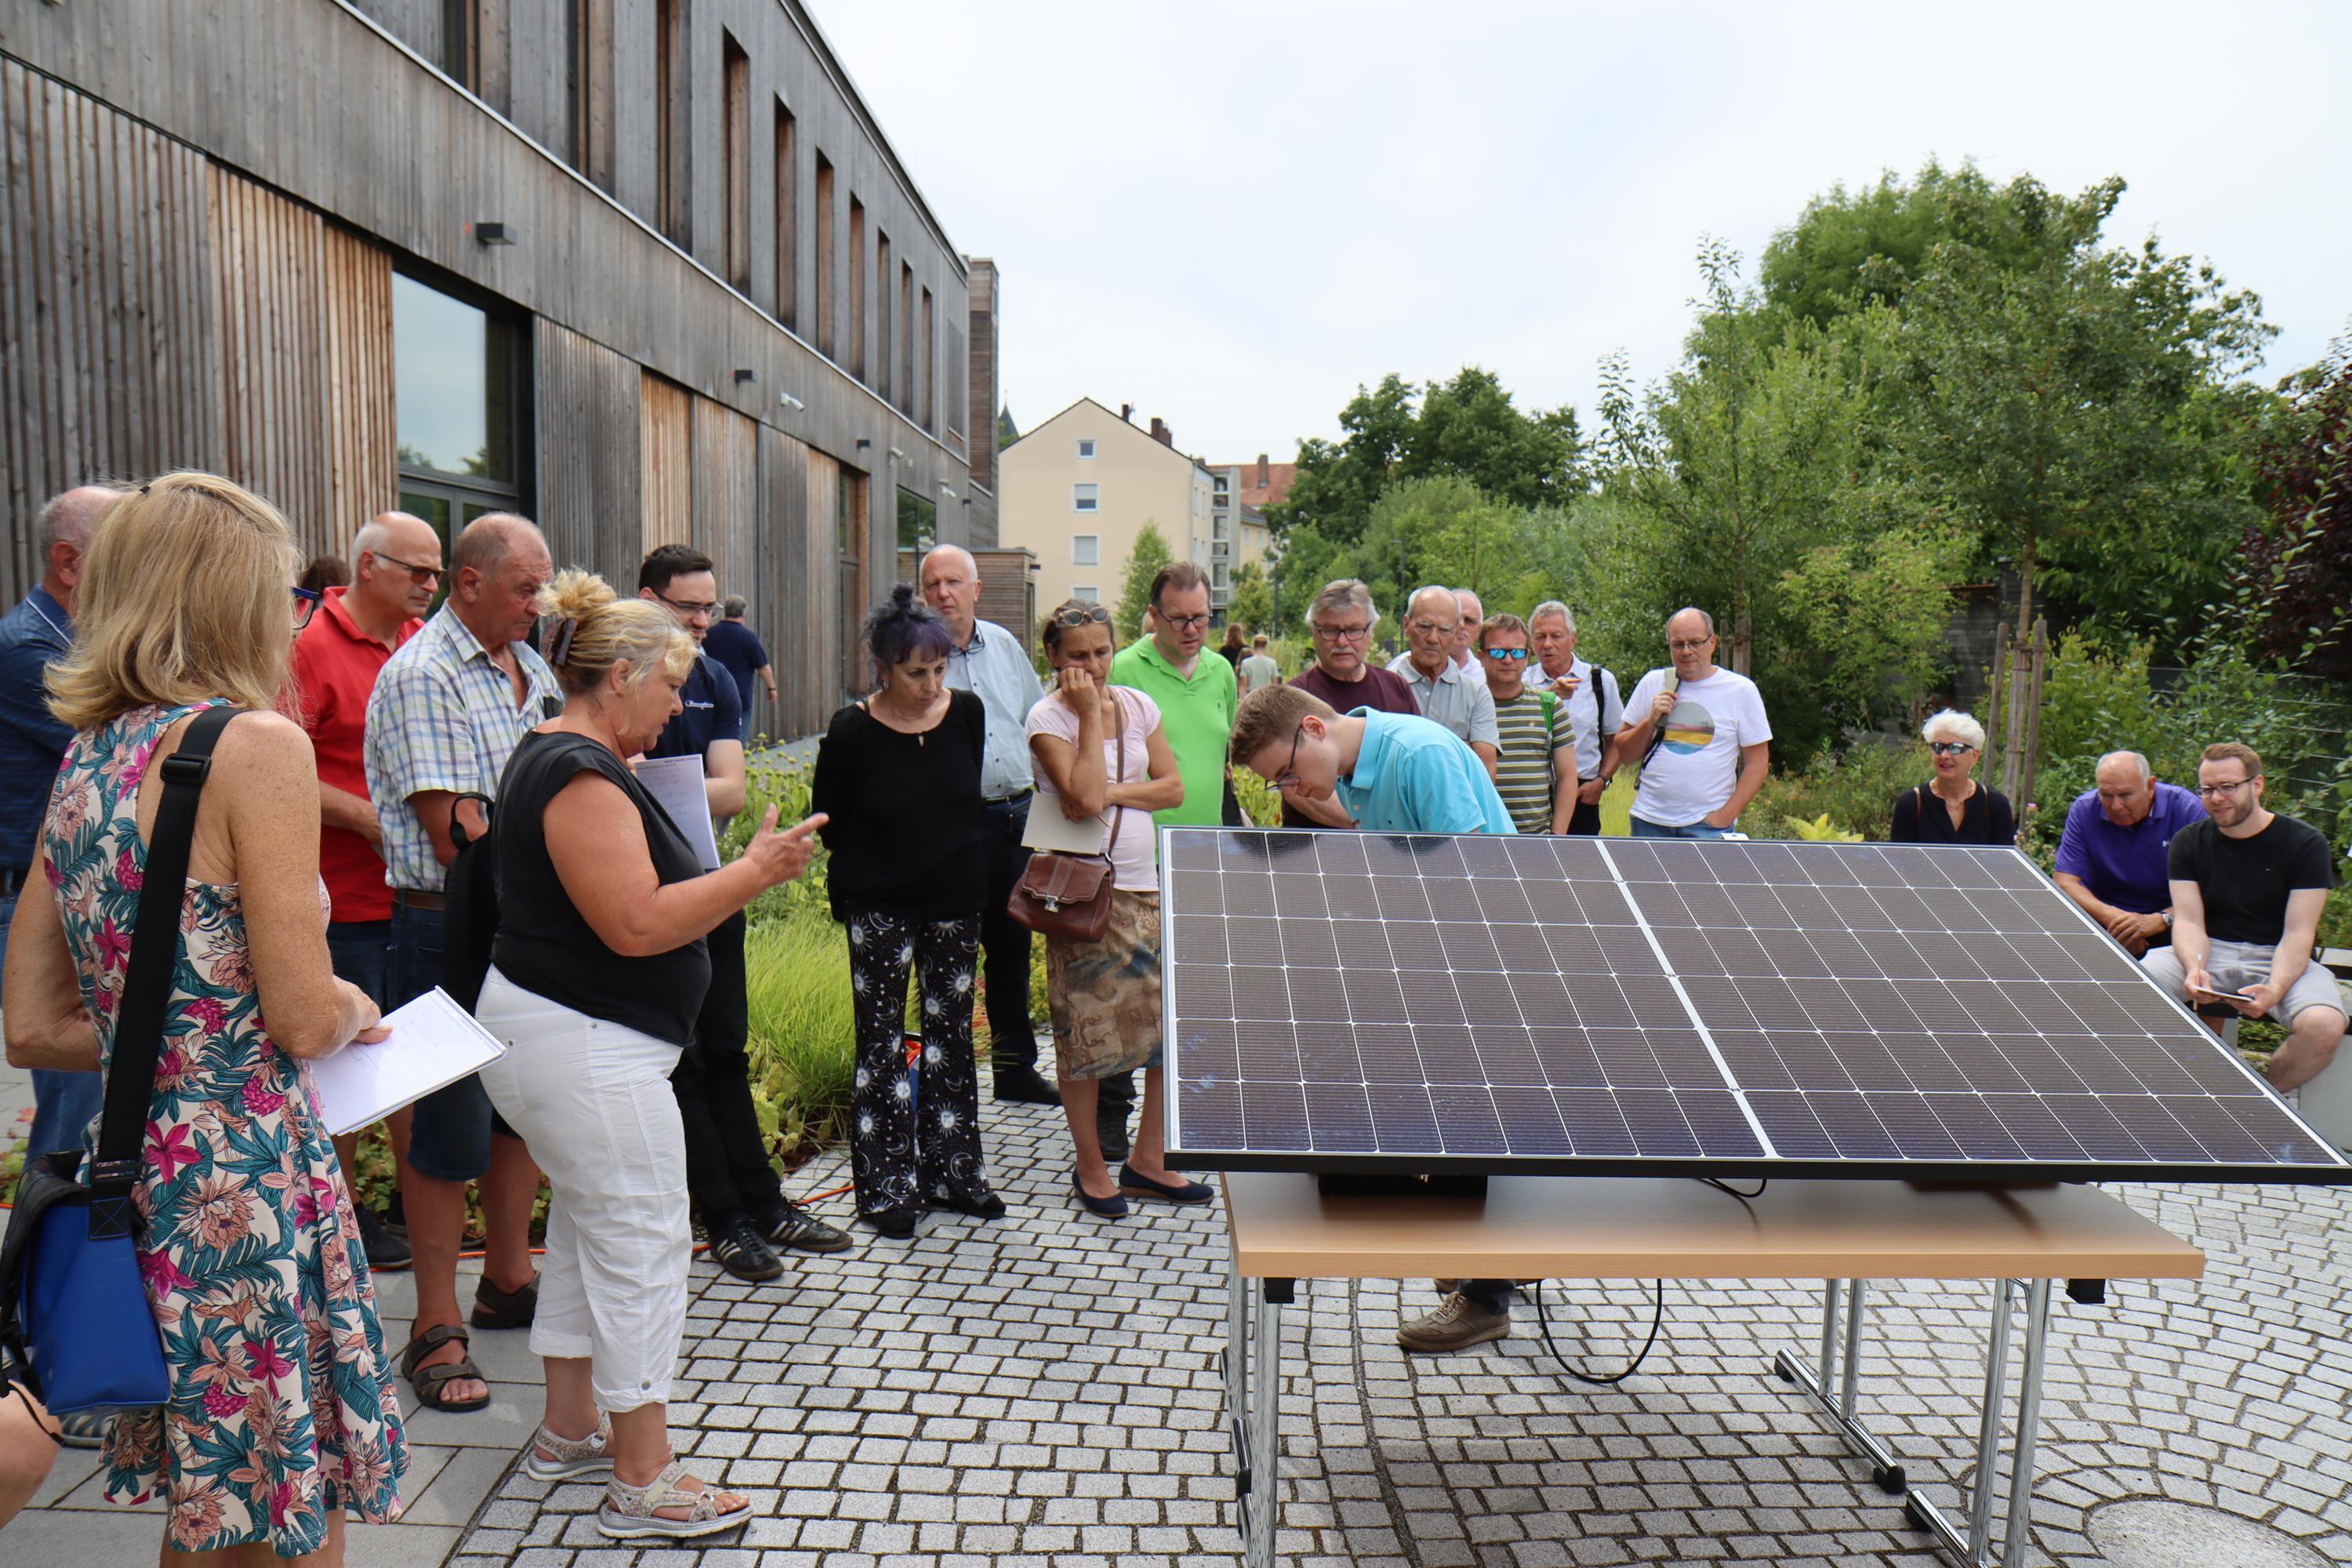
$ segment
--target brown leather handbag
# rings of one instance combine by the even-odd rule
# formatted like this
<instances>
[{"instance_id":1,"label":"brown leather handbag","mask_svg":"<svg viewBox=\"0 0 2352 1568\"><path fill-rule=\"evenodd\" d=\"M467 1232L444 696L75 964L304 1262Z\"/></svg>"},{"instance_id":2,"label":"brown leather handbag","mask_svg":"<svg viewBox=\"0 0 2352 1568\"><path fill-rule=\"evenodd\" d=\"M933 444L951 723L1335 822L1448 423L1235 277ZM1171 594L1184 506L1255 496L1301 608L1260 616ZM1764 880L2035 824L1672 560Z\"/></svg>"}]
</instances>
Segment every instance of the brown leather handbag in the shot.
<instances>
[{"instance_id":1,"label":"brown leather handbag","mask_svg":"<svg viewBox=\"0 0 2352 1568\"><path fill-rule=\"evenodd\" d=\"M1007 912L1014 921L1043 935L1087 942L1099 941L1107 931L1111 913L1115 869L1111 857L1125 808L1116 808L1101 855L1047 852L1034 853L1008 899ZM1116 768L1111 782L1123 782L1125 737L1124 704L1110 688L1118 731Z\"/></svg>"}]
</instances>

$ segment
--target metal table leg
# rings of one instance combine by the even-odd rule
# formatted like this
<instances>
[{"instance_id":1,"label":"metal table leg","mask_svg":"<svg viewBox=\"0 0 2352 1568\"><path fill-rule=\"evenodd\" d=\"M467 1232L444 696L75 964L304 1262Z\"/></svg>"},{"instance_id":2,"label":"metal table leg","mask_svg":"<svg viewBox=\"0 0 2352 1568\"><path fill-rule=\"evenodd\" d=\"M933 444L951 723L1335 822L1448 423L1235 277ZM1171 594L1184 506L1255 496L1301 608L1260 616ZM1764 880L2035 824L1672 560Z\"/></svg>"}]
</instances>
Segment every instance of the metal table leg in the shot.
<instances>
[{"instance_id":1,"label":"metal table leg","mask_svg":"<svg viewBox=\"0 0 2352 1568\"><path fill-rule=\"evenodd\" d=\"M1988 1345L1986 1382L1969 1500L1969 1528L1964 1537L1941 1510L1915 1492L1906 1499L1906 1512L1916 1525L1930 1533L1941 1549L1971 1568L2023 1568L2028 1546L2038 1427L2052 1295L2052 1281L1994 1281L1992 1322ZM2000 1558L1991 1555L1990 1530L2006 1384L2013 1295L2021 1300L2027 1313L2016 1427L2008 1465L2008 1495Z\"/></svg>"},{"instance_id":2,"label":"metal table leg","mask_svg":"<svg viewBox=\"0 0 2352 1568\"><path fill-rule=\"evenodd\" d=\"M1872 1463L1871 1479L1883 1491L1900 1496L1906 1488L1905 1469L1881 1440L1862 1425L1858 1409L1858 1373L1865 1304L1863 1280L1825 1282L1818 1369L1786 1350L1776 1354L1774 1367L1783 1379L1793 1384L1831 1420L1851 1449ZM1840 1337L1841 1286L1845 1288L1843 1376L1837 1362Z\"/></svg>"},{"instance_id":3,"label":"metal table leg","mask_svg":"<svg viewBox=\"0 0 2352 1568\"><path fill-rule=\"evenodd\" d=\"M1279 1446L1276 1424L1281 1370L1280 1352L1281 1308L1292 1296L1290 1280L1266 1280L1258 1305L1252 1360L1249 1416L1249 1467L1245 1473L1249 1494L1243 1512L1244 1559L1249 1568L1273 1568L1277 1503L1276 1472Z\"/></svg>"}]
</instances>

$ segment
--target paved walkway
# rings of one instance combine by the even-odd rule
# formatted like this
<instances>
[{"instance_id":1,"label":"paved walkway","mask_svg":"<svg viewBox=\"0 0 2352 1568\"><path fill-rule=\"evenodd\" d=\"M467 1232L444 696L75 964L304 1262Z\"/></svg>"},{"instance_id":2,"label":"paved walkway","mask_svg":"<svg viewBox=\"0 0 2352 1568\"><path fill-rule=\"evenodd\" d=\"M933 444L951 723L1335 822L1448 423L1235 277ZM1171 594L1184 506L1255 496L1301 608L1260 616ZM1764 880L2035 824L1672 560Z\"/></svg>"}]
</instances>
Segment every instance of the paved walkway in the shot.
<instances>
[{"instance_id":1,"label":"paved walkway","mask_svg":"<svg viewBox=\"0 0 2352 1568\"><path fill-rule=\"evenodd\" d=\"M1036 1108L988 1109L992 1170L1014 1211L996 1225L940 1215L908 1246L866 1240L845 1258L802 1259L777 1283L742 1287L699 1263L675 1424L702 1468L756 1498L764 1516L735 1537L665 1550L619 1549L593 1531L597 1488L530 1483L507 1468L537 1408L536 1367L518 1333L480 1335L475 1352L499 1383L490 1414L415 1416L408 1522L352 1531L354 1563L664 1568L826 1564L828 1568L1157 1568L1238 1559L1214 1352L1222 1337L1223 1228L1215 1212L1149 1210L1120 1225L1083 1217L1069 1201L1059 1117ZM1668 1286L1668 1331L1649 1365L1620 1392L1580 1389L1554 1371L1525 1310L1516 1337L1449 1360L1406 1360L1392 1345L1396 1321L1428 1305L1427 1286L1314 1284L1289 1320L1293 1373L1283 1389L1283 1555L1288 1563L1439 1568L1708 1562L1919 1568L1937 1561L1838 1443L1766 1369L1773 1350L1812 1341L1818 1285L1754 1287ZM2134 1205L2210 1250L2204 1282L2115 1288L2105 1309L2062 1304L2053 1322L2033 1562L2116 1568L2089 1540L2088 1515L2114 1499L2179 1499L2274 1528L2281 1563L2352 1563L2352 1190L2120 1188ZM1877 1290L1863 1386L1916 1482L1948 1502L1968 1447L1985 1297L1981 1288ZM58 1566L152 1561L156 1522L102 1503L87 1456L68 1455L38 1500L0 1540L0 1560ZM1613 1365L1648 1321L1647 1291L1632 1284L1567 1290L1552 1329L1565 1353ZM0 1124L26 1097L21 1076L0 1071ZM835 1158L798 1173L801 1192L838 1184ZM405 1279L383 1280L387 1316L405 1319ZM2202 1568L2248 1560L2209 1552Z\"/></svg>"}]
</instances>

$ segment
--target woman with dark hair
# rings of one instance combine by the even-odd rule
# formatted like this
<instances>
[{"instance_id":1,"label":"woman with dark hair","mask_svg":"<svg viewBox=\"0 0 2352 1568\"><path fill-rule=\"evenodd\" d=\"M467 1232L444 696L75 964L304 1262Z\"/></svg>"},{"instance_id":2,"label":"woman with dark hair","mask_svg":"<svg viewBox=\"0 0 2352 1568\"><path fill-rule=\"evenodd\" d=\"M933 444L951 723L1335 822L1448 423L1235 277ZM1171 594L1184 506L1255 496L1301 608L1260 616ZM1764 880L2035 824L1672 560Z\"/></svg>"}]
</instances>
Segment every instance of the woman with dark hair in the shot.
<instances>
[{"instance_id":1,"label":"woman with dark hair","mask_svg":"<svg viewBox=\"0 0 2352 1568\"><path fill-rule=\"evenodd\" d=\"M979 697L944 685L951 638L946 624L902 584L866 619L864 637L880 684L871 697L837 710L819 748L813 785L813 810L826 814L831 909L847 930L857 1033L851 1125L852 1168L860 1218L887 1237L911 1237L924 1206L944 1207L987 1220L1003 1215L1005 1205L985 1183L971 1025L983 881L981 776L986 714ZM922 1003L922 1048L910 1063L904 1023L910 967L919 974Z\"/></svg>"},{"instance_id":2,"label":"woman with dark hair","mask_svg":"<svg viewBox=\"0 0 2352 1568\"><path fill-rule=\"evenodd\" d=\"M1223 641L1218 651L1237 672L1241 664L1249 653L1248 638L1244 627L1237 622L1229 622Z\"/></svg>"}]
</instances>

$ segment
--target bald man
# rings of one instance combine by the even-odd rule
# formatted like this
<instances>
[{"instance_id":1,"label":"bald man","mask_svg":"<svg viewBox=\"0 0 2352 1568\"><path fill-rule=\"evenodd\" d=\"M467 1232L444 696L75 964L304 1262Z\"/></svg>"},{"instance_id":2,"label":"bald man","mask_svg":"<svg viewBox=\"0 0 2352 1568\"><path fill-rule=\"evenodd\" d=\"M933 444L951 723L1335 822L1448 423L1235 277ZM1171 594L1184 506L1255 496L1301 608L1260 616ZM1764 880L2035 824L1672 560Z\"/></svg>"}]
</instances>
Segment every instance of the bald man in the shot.
<instances>
[{"instance_id":1,"label":"bald man","mask_svg":"<svg viewBox=\"0 0 2352 1568\"><path fill-rule=\"evenodd\" d=\"M97 484L70 489L49 500L38 517L40 581L0 622L0 959L5 959L6 924L12 920L58 769L73 732L48 712L44 681L47 667L69 649L82 562L98 521L124 491L115 485ZM36 1154L81 1146L85 1131L102 1107L100 1074L36 1069L32 1070L37 1110L26 1152Z\"/></svg>"}]
</instances>

